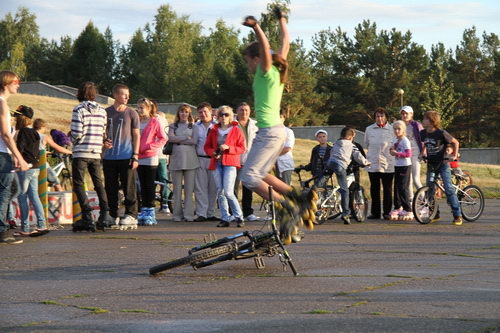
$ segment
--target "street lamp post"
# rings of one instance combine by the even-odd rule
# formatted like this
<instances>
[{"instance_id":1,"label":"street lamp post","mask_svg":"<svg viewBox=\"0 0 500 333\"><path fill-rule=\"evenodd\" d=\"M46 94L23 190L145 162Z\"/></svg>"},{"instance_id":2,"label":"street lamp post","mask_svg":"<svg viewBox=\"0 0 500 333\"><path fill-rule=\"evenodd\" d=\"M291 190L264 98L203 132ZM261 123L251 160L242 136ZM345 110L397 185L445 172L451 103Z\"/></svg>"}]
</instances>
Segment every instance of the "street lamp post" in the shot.
<instances>
[{"instance_id":1,"label":"street lamp post","mask_svg":"<svg viewBox=\"0 0 500 333\"><path fill-rule=\"evenodd\" d=\"M398 95L400 95L400 102L402 108L403 105L403 100L404 90L400 88L400 89L397 90Z\"/></svg>"}]
</instances>

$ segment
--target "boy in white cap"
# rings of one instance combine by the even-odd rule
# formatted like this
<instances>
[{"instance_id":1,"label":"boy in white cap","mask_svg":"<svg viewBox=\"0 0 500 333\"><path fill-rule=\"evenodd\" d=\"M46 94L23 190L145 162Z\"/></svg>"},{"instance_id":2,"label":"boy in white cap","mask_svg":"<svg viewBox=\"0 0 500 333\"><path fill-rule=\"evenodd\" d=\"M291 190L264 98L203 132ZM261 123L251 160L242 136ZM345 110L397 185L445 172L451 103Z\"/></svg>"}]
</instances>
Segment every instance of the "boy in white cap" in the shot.
<instances>
[{"instance_id":1,"label":"boy in white cap","mask_svg":"<svg viewBox=\"0 0 500 333\"><path fill-rule=\"evenodd\" d=\"M306 165L301 165L295 170L298 171L303 170L310 171L313 177L318 177L315 182L316 185L320 181L327 162L329 158L332 146L328 142L328 133L323 129L319 129L315 134L316 139L319 144L314 147L311 152L310 162Z\"/></svg>"}]
</instances>

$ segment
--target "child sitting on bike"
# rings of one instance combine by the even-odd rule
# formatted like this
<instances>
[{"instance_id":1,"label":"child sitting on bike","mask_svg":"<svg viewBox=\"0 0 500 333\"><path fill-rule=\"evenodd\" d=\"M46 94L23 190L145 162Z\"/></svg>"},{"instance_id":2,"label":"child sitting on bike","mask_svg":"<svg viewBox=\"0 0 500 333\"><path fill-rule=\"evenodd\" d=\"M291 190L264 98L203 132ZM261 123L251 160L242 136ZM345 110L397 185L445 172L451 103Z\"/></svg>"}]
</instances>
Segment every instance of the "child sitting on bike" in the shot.
<instances>
[{"instance_id":1,"label":"child sitting on bike","mask_svg":"<svg viewBox=\"0 0 500 333\"><path fill-rule=\"evenodd\" d=\"M299 173L301 169L302 170L310 171L313 177L317 177L315 181L315 185L318 185L324 170L330 154L332 146L328 142L328 135L326 131L320 128L315 134L316 139L319 144L315 146L312 150L311 154L310 161L307 165L301 165L294 170Z\"/></svg>"},{"instance_id":2,"label":"child sitting on bike","mask_svg":"<svg viewBox=\"0 0 500 333\"><path fill-rule=\"evenodd\" d=\"M47 127L46 125L46 121L40 118L36 118L33 124L33 127L38 133L40 137L40 150L46 150L46 146L48 145L55 151L62 154L71 155L73 152L60 145L56 143L53 139L51 135L46 135L46 131ZM57 176L49 164L47 162L47 180L51 186L53 186L54 190L58 192L63 190L63 189Z\"/></svg>"},{"instance_id":3,"label":"child sitting on bike","mask_svg":"<svg viewBox=\"0 0 500 333\"><path fill-rule=\"evenodd\" d=\"M356 134L354 128L347 126L342 129L340 139L337 140L334 145L327 163L327 168L325 171L327 174L336 173L338 183L340 187L342 213L341 218L344 222L344 224L350 224L349 193L347 181L347 169L352 160L353 160L363 166L367 166L371 163L365 158L354 144L353 141Z\"/></svg>"},{"instance_id":4,"label":"child sitting on bike","mask_svg":"<svg viewBox=\"0 0 500 333\"><path fill-rule=\"evenodd\" d=\"M451 207L454 219L452 223L455 225L462 225L461 210L458 199L453 187L450 170L450 166L448 160L453 161L457 159L458 154L459 142L445 130L440 129L441 122L440 115L435 111L427 111L424 115L422 124L424 128L420 133L421 139L424 145L423 149L421 153L421 157L427 159L427 186L429 186L429 195L433 197L435 189L434 178L436 174L440 174L444 185L447 200ZM447 159L445 156L447 143L452 146L452 150ZM437 222L440 217L439 210L431 222Z\"/></svg>"}]
</instances>

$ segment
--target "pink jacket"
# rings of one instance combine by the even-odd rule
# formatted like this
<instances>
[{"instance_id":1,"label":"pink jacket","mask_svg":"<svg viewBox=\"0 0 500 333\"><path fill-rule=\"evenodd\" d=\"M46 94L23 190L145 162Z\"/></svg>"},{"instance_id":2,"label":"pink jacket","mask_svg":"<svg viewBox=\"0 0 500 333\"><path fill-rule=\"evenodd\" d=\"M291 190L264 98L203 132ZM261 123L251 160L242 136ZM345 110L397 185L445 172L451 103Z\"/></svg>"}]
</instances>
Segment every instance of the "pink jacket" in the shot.
<instances>
[{"instance_id":1,"label":"pink jacket","mask_svg":"<svg viewBox=\"0 0 500 333\"><path fill-rule=\"evenodd\" d=\"M155 117L151 118L146 126L142 132L140 137L139 158L140 159L151 157L156 155L158 148L163 147L167 141L168 138L158 119Z\"/></svg>"}]
</instances>

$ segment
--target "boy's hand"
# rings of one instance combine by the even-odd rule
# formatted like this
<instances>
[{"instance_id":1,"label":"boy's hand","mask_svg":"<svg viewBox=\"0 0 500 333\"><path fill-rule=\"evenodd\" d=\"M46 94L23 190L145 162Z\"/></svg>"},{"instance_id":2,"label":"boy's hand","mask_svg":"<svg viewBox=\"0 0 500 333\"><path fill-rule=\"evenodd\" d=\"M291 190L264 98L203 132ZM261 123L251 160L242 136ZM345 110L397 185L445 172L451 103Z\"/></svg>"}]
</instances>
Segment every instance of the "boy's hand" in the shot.
<instances>
[{"instance_id":1,"label":"boy's hand","mask_svg":"<svg viewBox=\"0 0 500 333\"><path fill-rule=\"evenodd\" d=\"M253 28L258 24L257 19L253 16L247 16L242 23L245 26Z\"/></svg>"},{"instance_id":2,"label":"boy's hand","mask_svg":"<svg viewBox=\"0 0 500 333\"><path fill-rule=\"evenodd\" d=\"M275 6L272 11L277 19L280 20L282 18L288 19L288 16L286 12L278 6Z\"/></svg>"}]
</instances>

